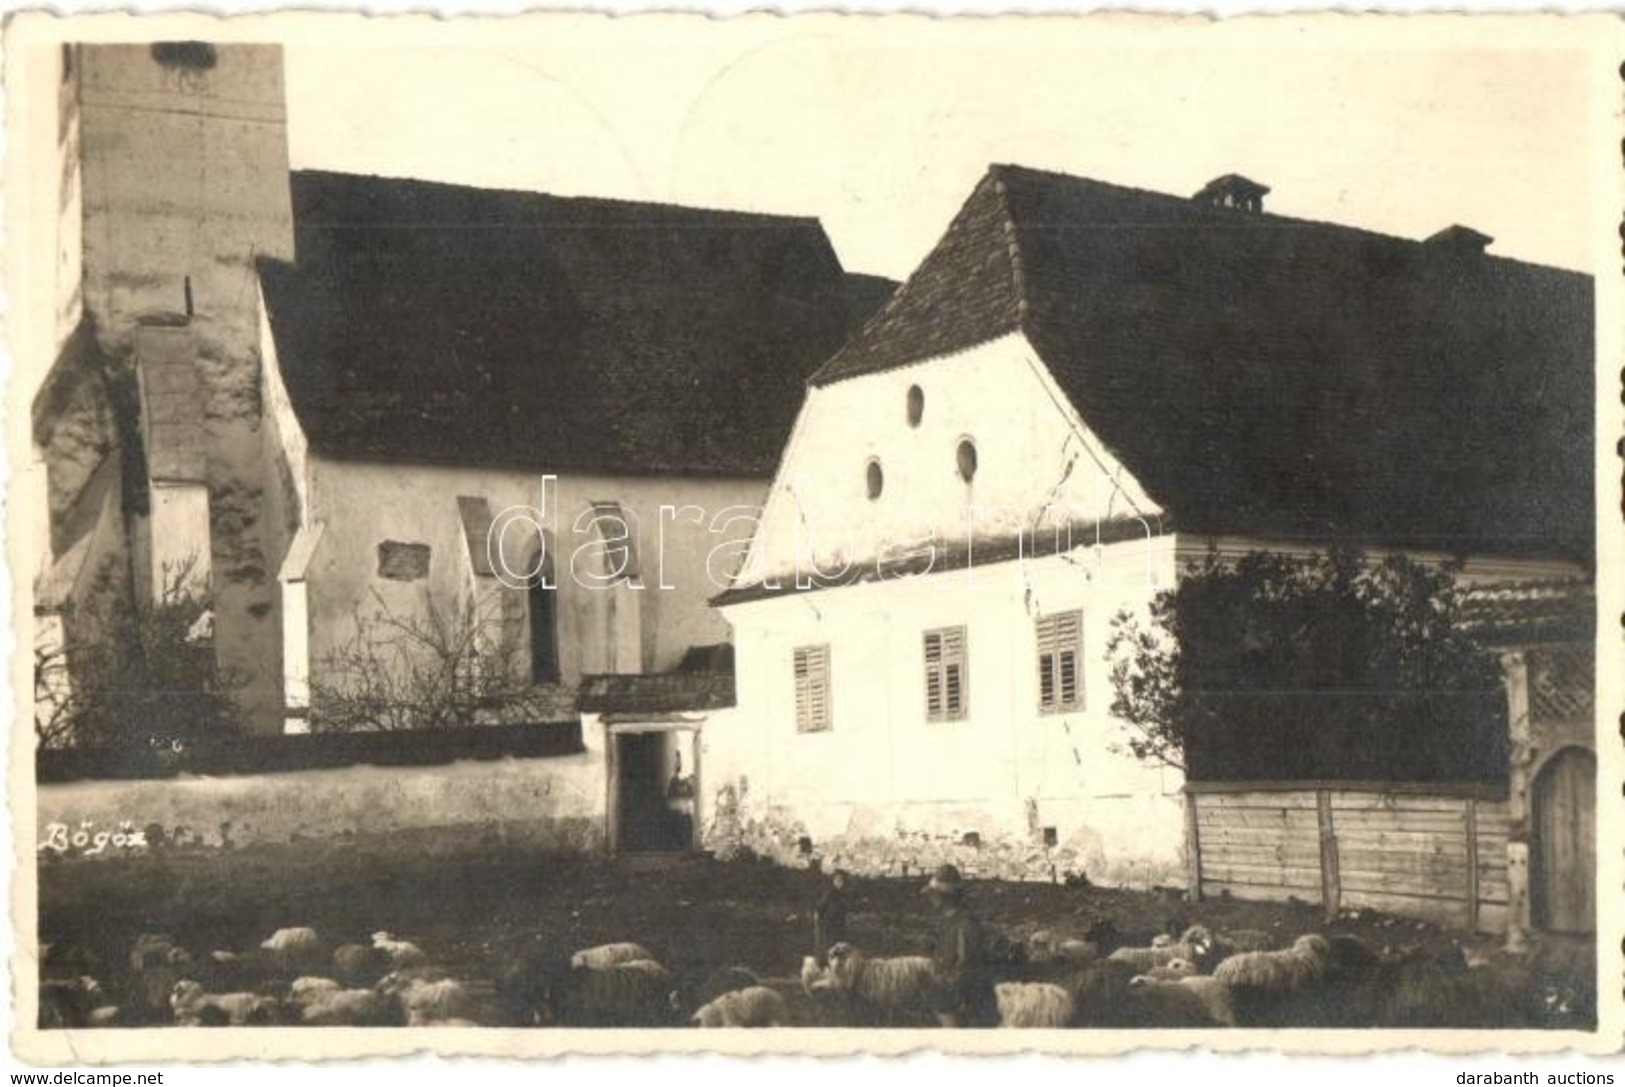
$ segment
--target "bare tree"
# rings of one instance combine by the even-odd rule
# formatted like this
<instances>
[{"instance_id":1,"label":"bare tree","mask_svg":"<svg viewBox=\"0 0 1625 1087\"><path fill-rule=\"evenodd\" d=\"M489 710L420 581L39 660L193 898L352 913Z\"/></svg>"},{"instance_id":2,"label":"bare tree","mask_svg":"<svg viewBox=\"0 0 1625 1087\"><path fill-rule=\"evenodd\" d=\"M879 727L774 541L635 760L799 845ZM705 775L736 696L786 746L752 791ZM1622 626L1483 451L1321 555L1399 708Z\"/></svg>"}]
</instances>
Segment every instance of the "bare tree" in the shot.
<instances>
[{"instance_id":1,"label":"bare tree","mask_svg":"<svg viewBox=\"0 0 1625 1087\"><path fill-rule=\"evenodd\" d=\"M437 602L425 591L420 606L411 614L399 614L375 591L372 610L354 612L354 634L321 658L321 673L311 684L313 730L330 732L418 730L460 728L537 716L528 712L542 701L535 687L522 681L521 646L515 623L505 621L501 596L491 596L481 603L465 596L448 607Z\"/></svg>"}]
</instances>

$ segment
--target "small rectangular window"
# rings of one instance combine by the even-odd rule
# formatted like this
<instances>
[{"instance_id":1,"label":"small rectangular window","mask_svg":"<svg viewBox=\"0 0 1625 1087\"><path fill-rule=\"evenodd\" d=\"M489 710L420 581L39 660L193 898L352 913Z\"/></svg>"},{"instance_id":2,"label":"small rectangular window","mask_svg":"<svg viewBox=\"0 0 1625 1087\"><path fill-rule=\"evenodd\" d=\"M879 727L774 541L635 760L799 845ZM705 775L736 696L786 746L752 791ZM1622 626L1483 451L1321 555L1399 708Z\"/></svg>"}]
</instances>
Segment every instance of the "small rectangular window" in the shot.
<instances>
[{"instance_id":1,"label":"small rectangular window","mask_svg":"<svg viewBox=\"0 0 1625 1087\"><path fill-rule=\"evenodd\" d=\"M927 719L931 721L959 720L965 718L967 701L967 641L965 628L961 626L931 631L924 633L924 653Z\"/></svg>"},{"instance_id":2,"label":"small rectangular window","mask_svg":"<svg viewBox=\"0 0 1625 1087\"><path fill-rule=\"evenodd\" d=\"M829 651L827 645L796 648L793 654L797 730L803 732L829 731L831 725L829 678Z\"/></svg>"},{"instance_id":3,"label":"small rectangular window","mask_svg":"<svg viewBox=\"0 0 1625 1087\"><path fill-rule=\"evenodd\" d=\"M1082 611L1071 611L1038 619L1036 625L1039 679L1039 706L1042 713L1056 713L1078 711L1084 708L1084 694L1081 668L1082 654Z\"/></svg>"},{"instance_id":4,"label":"small rectangular window","mask_svg":"<svg viewBox=\"0 0 1625 1087\"><path fill-rule=\"evenodd\" d=\"M394 541L384 541L379 544L377 550L378 560L377 573L379 577L391 580L410 581L426 578L429 571L430 549L427 545Z\"/></svg>"}]
</instances>

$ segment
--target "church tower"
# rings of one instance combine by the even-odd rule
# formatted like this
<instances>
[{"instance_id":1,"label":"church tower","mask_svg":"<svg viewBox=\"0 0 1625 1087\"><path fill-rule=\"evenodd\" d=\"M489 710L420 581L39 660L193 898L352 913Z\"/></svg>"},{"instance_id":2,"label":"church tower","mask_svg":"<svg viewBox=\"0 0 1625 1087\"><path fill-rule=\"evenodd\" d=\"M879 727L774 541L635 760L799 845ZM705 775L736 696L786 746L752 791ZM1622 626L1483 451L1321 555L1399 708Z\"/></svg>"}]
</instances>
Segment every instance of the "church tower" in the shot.
<instances>
[{"instance_id":1,"label":"church tower","mask_svg":"<svg viewBox=\"0 0 1625 1087\"><path fill-rule=\"evenodd\" d=\"M147 602L175 590L202 594L212 608L214 649L254 732L280 728L280 638L275 626L275 572L269 568L260 511L267 480L262 456L257 258L293 259L285 98L281 48L267 44L168 43L67 45L61 51L58 134L61 180L57 297L58 355L34 405L35 443L46 465L54 565L40 594L42 607L65 609L98 579L84 564L119 566L119 590ZM87 544L100 525L104 541Z\"/></svg>"}]
</instances>

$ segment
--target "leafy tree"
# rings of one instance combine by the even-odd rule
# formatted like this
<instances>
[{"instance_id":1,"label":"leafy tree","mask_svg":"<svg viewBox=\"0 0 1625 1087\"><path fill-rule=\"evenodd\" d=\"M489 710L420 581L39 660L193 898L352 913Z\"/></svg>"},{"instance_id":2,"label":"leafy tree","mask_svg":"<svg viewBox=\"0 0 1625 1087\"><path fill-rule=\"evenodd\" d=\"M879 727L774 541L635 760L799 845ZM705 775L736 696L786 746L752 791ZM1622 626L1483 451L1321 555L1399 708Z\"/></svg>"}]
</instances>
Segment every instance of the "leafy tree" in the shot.
<instances>
[{"instance_id":1,"label":"leafy tree","mask_svg":"<svg viewBox=\"0 0 1625 1087\"><path fill-rule=\"evenodd\" d=\"M1354 780L1500 780L1506 769L1505 713L1497 663L1457 629L1459 602L1454 568L1429 567L1399 555L1371 564L1357 551L1339 550L1302 560L1259 551L1227 563L1213 553L1188 568L1177 587L1157 595L1147 616L1118 614L1109 643L1114 691L1113 712L1126 726L1129 750L1138 757L1178 767L1194 780L1303 779Z\"/></svg>"},{"instance_id":2,"label":"leafy tree","mask_svg":"<svg viewBox=\"0 0 1625 1087\"><path fill-rule=\"evenodd\" d=\"M236 695L243 682L219 667L212 643L212 614L202 595L192 589L195 559L165 570L157 600L139 603L119 582L117 564L111 560L96 570L91 588L66 627L68 634L63 642L35 644L35 734L41 748L157 745L186 747L200 738L213 738L239 731L242 726Z\"/></svg>"}]
</instances>

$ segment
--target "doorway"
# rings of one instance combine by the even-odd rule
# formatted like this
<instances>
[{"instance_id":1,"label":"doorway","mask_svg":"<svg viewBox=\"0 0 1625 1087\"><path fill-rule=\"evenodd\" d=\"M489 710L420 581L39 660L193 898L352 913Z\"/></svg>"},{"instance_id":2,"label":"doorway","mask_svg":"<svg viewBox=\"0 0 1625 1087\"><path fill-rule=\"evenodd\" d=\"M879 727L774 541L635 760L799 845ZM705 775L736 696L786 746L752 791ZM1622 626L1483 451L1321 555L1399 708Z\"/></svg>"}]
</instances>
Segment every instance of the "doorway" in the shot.
<instances>
[{"instance_id":1,"label":"doorway","mask_svg":"<svg viewBox=\"0 0 1625 1087\"><path fill-rule=\"evenodd\" d=\"M693 729L618 729L611 732L612 770L610 781L611 840L615 851L625 853L685 853L696 849L697 745Z\"/></svg>"},{"instance_id":2,"label":"doorway","mask_svg":"<svg viewBox=\"0 0 1625 1087\"><path fill-rule=\"evenodd\" d=\"M1575 746L1559 750L1542 768L1533 783L1531 807L1534 856L1531 875L1532 919L1537 928L1554 933L1590 933L1595 931L1595 876L1596 872L1595 813L1596 759L1591 751Z\"/></svg>"}]
</instances>

